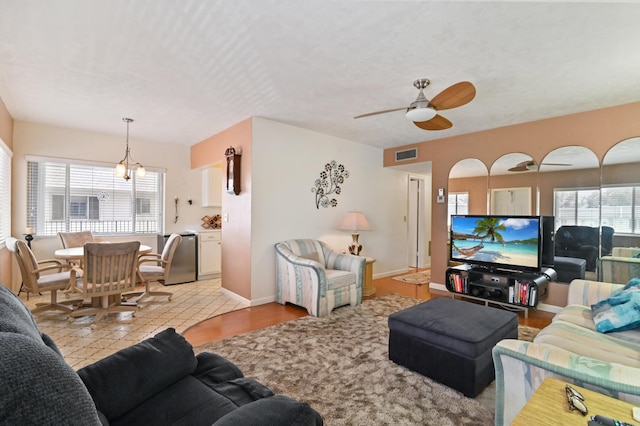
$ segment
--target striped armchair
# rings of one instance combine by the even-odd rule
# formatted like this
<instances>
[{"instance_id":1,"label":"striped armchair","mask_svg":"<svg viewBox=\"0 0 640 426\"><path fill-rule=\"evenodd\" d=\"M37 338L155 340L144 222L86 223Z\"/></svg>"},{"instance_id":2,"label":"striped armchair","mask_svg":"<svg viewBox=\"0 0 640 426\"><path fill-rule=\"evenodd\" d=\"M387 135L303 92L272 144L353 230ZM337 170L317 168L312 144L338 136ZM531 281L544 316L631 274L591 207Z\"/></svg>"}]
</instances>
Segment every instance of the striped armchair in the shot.
<instances>
[{"instance_id":1,"label":"striped armchair","mask_svg":"<svg viewBox=\"0 0 640 426\"><path fill-rule=\"evenodd\" d=\"M362 302L362 291L365 263L365 257L337 253L321 241L309 239L297 239L280 242L275 245L277 262L276 266L277 302L283 304L288 302L306 308L310 315L318 317L326 316L336 307L348 304L354 306Z\"/></svg>"}]
</instances>

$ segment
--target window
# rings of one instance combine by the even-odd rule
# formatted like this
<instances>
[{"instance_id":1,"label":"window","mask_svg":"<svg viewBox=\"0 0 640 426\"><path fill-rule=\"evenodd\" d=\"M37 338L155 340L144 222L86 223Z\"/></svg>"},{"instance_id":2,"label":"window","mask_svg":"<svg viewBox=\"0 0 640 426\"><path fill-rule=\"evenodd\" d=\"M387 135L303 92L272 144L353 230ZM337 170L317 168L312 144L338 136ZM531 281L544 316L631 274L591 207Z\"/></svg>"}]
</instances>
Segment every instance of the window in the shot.
<instances>
[{"instance_id":1,"label":"window","mask_svg":"<svg viewBox=\"0 0 640 426\"><path fill-rule=\"evenodd\" d=\"M151 199L147 198L136 198L136 211L138 215L147 215L151 214Z\"/></svg>"},{"instance_id":2,"label":"window","mask_svg":"<svg viewBox=\"0 0 640 426\"><path fill-rule=\"evenodd\" d=\"M554 190L554 201L555 223L556 228L563 225L609 226L613 228L617 234L640 234L640 186L610 186L599 189L580 189Z\"/></svg>"},{"instance_id":3,"label":"window","mask_svg":"<svg viewBox=\"0 0 640 426\"><path fill-rule=\"evenodd\" d=\"M38 235L55 235L59 232L71 232L87 230L101 234L162 233L162 201L164 173L147 170L146 176L141 178L134 175L129 182L115 176L113 166L84 163L76 163L72 161L28 158L27 189L27 226L34 226Z\"/></svg>"},{"instance_id":4,"label":"window","mask_svg":"<svg viewBox=\"0 0 640 426\"><path fill-rule=\"evenodd\" d=\"M451 215L467 215L469 212L469 208L468 204L469 198L469 192L463 193L448 193L448 215L447 219L448 223L448 226L450 226L451 220Z\"/></svg>"},{"instance_id":5,"label":"window","mask_svg":"<svg viewBox=\"0 0 640 426\"><path fill-rule=\"evenodd\" d=\"M640 201L640 186L622 186L618 187L603 187L601 191L602 193L602 225L613 227L616 233L640 234L640 208L638 204Z\"/></svg>"},{"instance_id":6,"label":"window","mask_svg":"<svg viewBox=\"0 0 640 426\"><path fill-rule=\"evenodd\" d=\"M554 207L555 225L556 229L564 225L579 225L597 227L600 225L600 190L597 188L585 188L581 189L554 189Z\"/></svg>"},{"instance_id":7,"label":"window","mask_svg":"<svg viewBox=\"0 0 640 426\"><path fill-rule=\"evenodd\" d=\"M0 138L0 244L4 244L6 238L11 237L11 163L12 153Z\"/></svg>"}]
</instances>

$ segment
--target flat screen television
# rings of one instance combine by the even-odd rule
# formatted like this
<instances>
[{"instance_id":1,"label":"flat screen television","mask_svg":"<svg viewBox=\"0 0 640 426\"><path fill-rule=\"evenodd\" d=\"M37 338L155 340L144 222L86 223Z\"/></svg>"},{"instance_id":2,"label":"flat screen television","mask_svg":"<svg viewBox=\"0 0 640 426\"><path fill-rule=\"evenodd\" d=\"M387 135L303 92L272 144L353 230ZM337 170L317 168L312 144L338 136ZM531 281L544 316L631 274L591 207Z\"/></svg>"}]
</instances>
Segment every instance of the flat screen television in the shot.
<instances>
[{"instance_id":1,"label":"flat screen television","mask_svg":"<svg viewBox=\"0 0 640 426\"><path fill-rule=\"evenodd\" d=\"M539 216L470 215L453 215L451 219L450 242L450 260L469 264L478 265L491 269L501 269L517 271L539 271L543 265L543 229L543 219Z\"/></svg>"}]
</instances>

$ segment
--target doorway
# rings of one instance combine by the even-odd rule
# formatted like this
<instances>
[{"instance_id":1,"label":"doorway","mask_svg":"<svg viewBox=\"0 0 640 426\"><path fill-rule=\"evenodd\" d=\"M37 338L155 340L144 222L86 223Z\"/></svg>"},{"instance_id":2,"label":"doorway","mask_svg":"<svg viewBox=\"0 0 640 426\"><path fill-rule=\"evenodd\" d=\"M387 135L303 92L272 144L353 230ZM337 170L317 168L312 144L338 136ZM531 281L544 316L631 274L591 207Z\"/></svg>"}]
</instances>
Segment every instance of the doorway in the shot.
<instances>
[{"instance_id":1,"label":"doorway","mask_svg":"<svg viewBox=\"0 0 640 426\"><path fill-rule=\"evenodd\" d=\"M531 187L525 187L523 188L515 188L493 189L491 191L491 214L498 215L531 215Z\"/></svg>"}]
</instances>

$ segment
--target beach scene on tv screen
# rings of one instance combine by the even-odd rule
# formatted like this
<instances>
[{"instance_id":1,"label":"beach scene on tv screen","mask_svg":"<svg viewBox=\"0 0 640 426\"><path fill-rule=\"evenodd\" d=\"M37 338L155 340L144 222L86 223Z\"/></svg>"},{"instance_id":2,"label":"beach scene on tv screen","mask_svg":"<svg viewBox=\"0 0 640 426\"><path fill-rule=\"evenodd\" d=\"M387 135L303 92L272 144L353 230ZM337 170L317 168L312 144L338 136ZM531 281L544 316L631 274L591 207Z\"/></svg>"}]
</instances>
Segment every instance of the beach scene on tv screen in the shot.
<instances>
[{"instance_id":1,"label":"beach scene on tv screen","mask_svg":"<svg viewBox=\"0 0 640 426\"><path fill-rule=\"evenodd\" d=\"M538 267L538 250L539 222L537 218L492 217L467 217L453 216L452 221L452 245L451 249L452 259L463 261L482 262L533 268Z\"/></svg>"}]
</instances>

